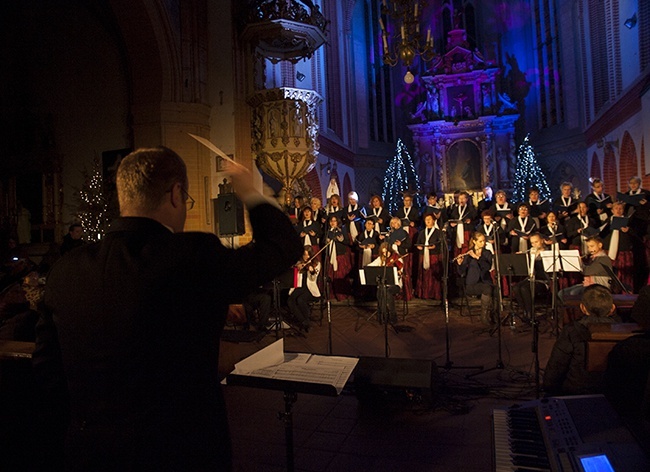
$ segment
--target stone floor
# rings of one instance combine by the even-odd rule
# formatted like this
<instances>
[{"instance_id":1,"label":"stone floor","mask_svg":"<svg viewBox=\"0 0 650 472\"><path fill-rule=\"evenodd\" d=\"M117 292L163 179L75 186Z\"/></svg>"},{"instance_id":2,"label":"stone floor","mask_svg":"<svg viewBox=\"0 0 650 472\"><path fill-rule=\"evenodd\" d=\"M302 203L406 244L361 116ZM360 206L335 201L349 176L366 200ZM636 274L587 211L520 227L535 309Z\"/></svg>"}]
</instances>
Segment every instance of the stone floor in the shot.
<instances>
[{"instance_id":1,"label":"stone floor","mask_svg":"<svg viewBox=\"0 0 650 472\"><path fill-rule=\"evenodd\" d=\"M392 387L378 388L372 394L358 396L352 384L336 397L299 394L294 407L293 421L295 469L301 471L431 471L492 471L491 411L494 407L505 406L537 397L536 380L544 374L536 375L532 329L515 318L514 327L507 320L502 324L500 344L498 334L486 332L477 317L460 316L458 306L451 304L447 324L445 313L438 302L411 301L406 316L401 306L399 325L406 330L386 329L376 321L373 304L355 306L345 303L331 305L331 340L326 308L322 326L316 321L307 336L285 335L285 351L327 354L330 342L332 355L398 359L409 359L435 367L434 389ZM277 414L284 410L283 392L231 385L224 387L233 441L235 471L286 471L285 429ZM271 332L257 342L222 342L220 372L224 375L231 371L235 363L276 340L276 333ZM544 367L555 339L552 318L540 317L538 352L539 366ZM315 309L313 313L317 319L320 310ZM477 316L479 307L472 307ZM503 316L509 313L506 305Z\"/></svg>"}]
</instances>

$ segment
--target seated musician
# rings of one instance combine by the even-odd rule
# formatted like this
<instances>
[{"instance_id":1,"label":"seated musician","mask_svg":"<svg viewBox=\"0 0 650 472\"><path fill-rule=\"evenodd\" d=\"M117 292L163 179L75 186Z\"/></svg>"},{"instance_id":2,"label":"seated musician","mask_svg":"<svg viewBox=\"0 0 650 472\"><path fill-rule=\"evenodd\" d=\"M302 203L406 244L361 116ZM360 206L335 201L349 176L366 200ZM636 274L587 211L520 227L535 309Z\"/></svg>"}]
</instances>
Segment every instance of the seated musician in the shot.
<instances>
[{"instance_id":1,"label":"seated musician","mask_svg":"<svg viewBox=\"0 0 650 472\"><path fill-rule=\"evenodd\" d=\"M611 282L610 277L604 267L612 268L612 262L607 253L603 249L603 243L601 237L594 236L587 239L587 245L588 255L582 256L583 260L582 270L583 278L583 282L558 291L558 298L562 301L565 296L570 295L581 295L587 287L594 284L598 284L610 291Z\"/></svg>"},{"instance_id":2,"label":"seated musician","mask_svg":"<svg viewBox=\"0 0 650 472\"><path fill-rule=\"evenodd\" d=\"M456 257L459 268L460 275L465 277L465 293L469 295L481 297L481 321L486 325L494 324L493 312L494 287L490 273L493 258L493 254L485 248L486 244L486 239L485 235L475 231L470 239L468 252L462 254Z\"/></svg>"},{"instance_id":3,"label":"seated musician","mask_svg":"<svg viewBox=\"0 0 650 472\"><path fill-rule=\"evenodd\" d=\"M311 309L309 304L313 302L318 301L321 295L317 282L318 277L321 267L318 257L314 257L314 253L311 246L305 246L301 260L294 266L297 270L297 275L294 288L290 289L287 303L292 316L295 321L299 323L298 328L308 333L310 326L310 317Z\"/></svg>"},{"instance_id":4,"label":"seated musician","mask_svg":"<svg viewBox=\"0 0 650 472\"><path fill-rule=\"evenodd\" d=\"M400 292L402 283L401 276L403 264L401 259L397 252L392 252L389 242L383 242L379 247L379 256L368 265L374 267L397 267L399 276L397 285L391 284L386 286L386 294L384 299L382 290L378 289L377 293L378 297L379 310L380 316L386 308L388 312L388 321L391 325L397 323L397 317L395 305L395 296Z\"/></svg>"},{"instance_id":5,"label":"seated musician","mask_svg":"<svg viewBox=\"0 0 650 472\"><path fill-rule=\"evenodd\" d=\"M587 372L586 355L587 343L590 338L589 324L610 324L619 321L617 317L612 317L615 307L611 293L604 287L600 285L591 285L585 289L581 299L580 309L583 315L580 319L574 321L564 327L553 348L544 373L543 386L547 395L572 395L598 393L602 388L603 372Z\"/></svg>"},{"instance_id":6,"label":"seated musician","mask_svg":"<svg viewBox=\"0 0 650 472\"><path fill-rule=\"evenodd\" d=\"M543 239L539 233L532 233L529 240L531 247L527 255L528 261L529 274L534 275L534 281L535 299L548 295L549 291L549 283L547 275L544 269L541 257L541 253L545 248ZM523 309L524 313L522 317L525 320L529 320L532 315L533 306L532 289L531 284L533 280L532 276L529 277L519 282L515 285L513 290L519 307Z\"/></svg>"}]
</instances>

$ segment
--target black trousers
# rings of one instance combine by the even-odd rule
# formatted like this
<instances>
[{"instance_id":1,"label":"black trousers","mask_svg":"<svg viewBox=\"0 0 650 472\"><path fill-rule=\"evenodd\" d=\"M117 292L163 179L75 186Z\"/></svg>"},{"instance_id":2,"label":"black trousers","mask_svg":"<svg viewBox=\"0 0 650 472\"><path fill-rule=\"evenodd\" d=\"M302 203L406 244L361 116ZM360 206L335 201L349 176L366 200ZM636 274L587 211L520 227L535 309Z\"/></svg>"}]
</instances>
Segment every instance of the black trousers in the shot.
<instances>
[{"instance_id":1,"label":"black trousers","mask_svg":"<svg viewBox=\"0 0 650 472\"><path fill-rule=\"evenodd\" d=\"M514 286L513 291L518 304L522 307L525 313L525 316L530 317L533 309L533 300L531 290L531 283L529 279L525 279ZM534 285L535 293L535 300L546 297L549 292L549 288L545 282L536 280Z\"/></svg>"},{"instance_id":2,"label":"black trousers","mask_svg":"<svg viewBox=\"0 0 650 472\"><path fill-rule=\"evenodd\" d=\"M293 317L305 327L309 327L310 323L310 318L311 308L309 304L318 300L318 297L313 296L307 287L299 287L292 292L287 301L287 304Z\"/></svg>"}]
</instances>

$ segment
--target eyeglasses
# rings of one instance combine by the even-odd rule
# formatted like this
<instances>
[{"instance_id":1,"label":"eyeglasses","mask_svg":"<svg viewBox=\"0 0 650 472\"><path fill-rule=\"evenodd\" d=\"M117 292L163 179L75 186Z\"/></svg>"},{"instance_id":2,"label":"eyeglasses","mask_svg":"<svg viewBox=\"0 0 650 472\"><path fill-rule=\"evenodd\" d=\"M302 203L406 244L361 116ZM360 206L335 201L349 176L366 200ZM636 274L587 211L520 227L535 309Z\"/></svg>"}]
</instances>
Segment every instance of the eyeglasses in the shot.
<instances>
[{"instance_id":1,"label":"eyeglasses","mask_svg":"<svg viewBox=\"0 0 650 472\"><path fill-rule=\"evenodd\" d=\"M195 201L184 188L181 187L182 192L184 193L186 197L186 201L187 211L192 210L193 206L194 208Z\"/></svg>"}]
</instances>

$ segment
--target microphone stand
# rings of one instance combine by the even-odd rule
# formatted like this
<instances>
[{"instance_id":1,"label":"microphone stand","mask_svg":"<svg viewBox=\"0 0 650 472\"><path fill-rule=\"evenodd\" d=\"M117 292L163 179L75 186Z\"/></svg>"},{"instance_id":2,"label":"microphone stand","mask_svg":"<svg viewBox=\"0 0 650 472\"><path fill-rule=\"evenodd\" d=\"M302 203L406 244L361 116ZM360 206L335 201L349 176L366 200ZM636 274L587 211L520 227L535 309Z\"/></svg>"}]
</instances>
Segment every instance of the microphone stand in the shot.
<instances>
[{"instance_id":1,"label":"microphone stand","mask_svg":"<svg viewBox=\"0 0 650 472\"><path fill-rule=\"evenodd\" d=\"M324 274L324 288L326 303L326 307L328 327L328 354L332 355L332 327L331 304L331 299L330 301L332 279L329 275L329 268L331 265L330 256L331 258L331 246L335 243L333 239L326 243L324 248L319 251L319 253L326 249L325 253L326 255L326 262L324 265L325 269Z\"/></svg>"},{"instance_id":2,"label":"microphone stand","mask_svg":"<svg viewBox=\"0 0 650 472\"><path fill-rule=\"evenodd\" d=\"M559 255L559 253L556 257L557 246L558 246L557 240L557 236L554 234L551 239L552 243L552 256L553 264L552 262L551 295L551 311L554 322L553 331L554 336L557 337L559 334L559 319L557 309L557 262Z\"/></svg>"},{"instance_id":3,"label":"microphone stand","mask_svg":"<svg viewBox=\"0 0 650 472\"><path fill-rule=\"evenodd\" d=\"M442 252L441 250L443 267L442 288L442 305L445 321L445 334L446 356L446 361L444 367L447 371L453 368L464 369L475 369L482 370L484 366L453 366L453 363L450 359L450 341L449 318L448 284L448 277L450 261L449 258L449 245L447 239L446 225L442 231Z\"/></svg>"},{"instance_id":4,"label":"microphone stand","mask_svg":"<svg viewBox=\"0 0 650 472\"><path fill-rule=\"evenodd\" d=\"M535 379L536 398L539 398L540 394L540 368L539 361L538 342L539 334L538 323L535 312L535 259L532 260L529 279L531 295L531 314L530 312L532 329L532 344L531 346L534 357ZM530 262L530 255L527 256Z\"/></svg>"}]
</instances>

